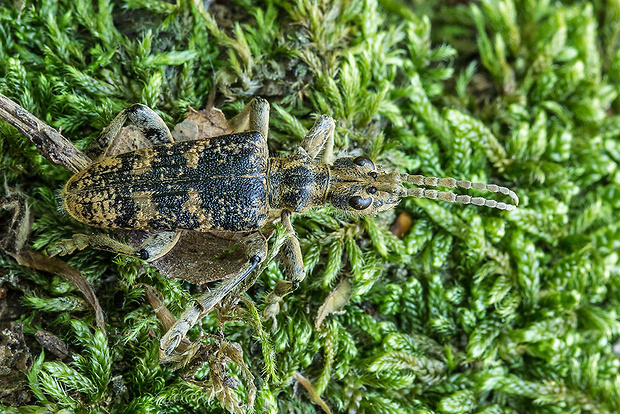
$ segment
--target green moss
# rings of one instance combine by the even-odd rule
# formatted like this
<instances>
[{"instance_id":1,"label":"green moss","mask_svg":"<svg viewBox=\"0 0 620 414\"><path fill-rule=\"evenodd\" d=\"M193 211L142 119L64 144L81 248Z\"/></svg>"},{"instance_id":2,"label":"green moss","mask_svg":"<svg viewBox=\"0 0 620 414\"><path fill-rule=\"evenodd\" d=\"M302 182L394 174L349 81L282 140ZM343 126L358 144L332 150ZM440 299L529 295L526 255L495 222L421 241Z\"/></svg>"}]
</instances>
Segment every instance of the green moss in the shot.
<instances>
[{"instance_id":1,"label":"green moss","mask_svg":"<svg viewBox=\"0 0 620 414\"><path fill-rule=\"evenodd\" d=\"M258 385L257 412L316 412L308 394L292 386L295 371L308 377L334 412L399 413L617 412L620 407L620 361L613 348L620 334L618 288L620 122L618 93L620 86L620 3L488 0L468 5L434 1L408 6L397 1L281 1L213 3L208 13L193 1L126 0L14 2L0 6L0 90L84 148L120 110L138 101L155 108L170 126L182 119L188 107L203 108L214 90L216 103L232 116L256 94L272 102L270 149L275 156L295 148L317 114L328 113L337 120L336 145L339 151L370 154L386 168L495 183L516 189L522 204L513 213L414 199L404 200L398 208L414 217L413 228L400 240L388 231L396 212L388 212L374 219L344 216L326 209L294 217L309 275L298 291L286 298L274 334L256 324L265 297L283 273L275 262L268 266L248 294L259 310L248 304L244 323L225 324L225 337L240 344ZM179 315L191 294L187 283L167 280L137 262L86 249L68 259L93 284L106 315L108 338L93 329L93 316L76 297L80 294L61 280L20 268L9 257L0 257L0 280L14 290L28 292L23 301L29 309L24 329L36 355L39 351L31 333L42 327L70 343L76 357L68 363L43 354L28 375L32 396L30 407L12 408L9 412L46 412L65 408L75 412L222 412L215 398L209 401L203 389L180 380L174 372L157 364L157 348L161 330L136 281L157 286L174 315ZM70 174L42 158L19 132L0 124L0 171L8 185L24 190L36 215L31 247L40 250L84 228L57 210L54 195ZM344 312L327 317L320 331L313 326L317 310L340 279L347 277L354 291ZM215 319L211 314L202 329L215 333ZM240 386L235 392L243 401L246 390ZM230 364L231 376L240 379L240 373Z\"/></svg>"}]
</instances>

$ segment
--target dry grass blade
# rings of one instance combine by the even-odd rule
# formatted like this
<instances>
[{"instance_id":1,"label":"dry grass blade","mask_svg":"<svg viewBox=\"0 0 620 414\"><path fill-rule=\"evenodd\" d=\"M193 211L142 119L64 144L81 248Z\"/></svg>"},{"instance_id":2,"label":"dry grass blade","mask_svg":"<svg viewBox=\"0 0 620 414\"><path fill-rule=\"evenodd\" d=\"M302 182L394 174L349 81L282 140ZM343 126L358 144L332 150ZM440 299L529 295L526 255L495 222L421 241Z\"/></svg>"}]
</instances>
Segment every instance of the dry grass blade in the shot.
<instances>
[{"instance_id":1,"label":"dry grass blade","mask_svg":"<svg viewBox=\"0 0 620 414\"><path fill-rule=\"evenodd\" d=\"M55 258L46 256L41 253L26 248L18 252L7 252L21 265L38 270L48 272L60 276L78 288L85 298L95 311L97 327L105 334L106 333L102 309L96 296L92 288L81 272L77 270L63 261Z\"/></svg>"},{"instance_id":2,"label":"dry grass blade","mask_svg":"<svg viewBox=\"0 0 620 414\"><path fill-rule=\"evenodd\" d=\"M321 407L326 413L331 414L331 410L330 409L318 393L315 387L303 376L297 372L294 375L294 377L308 392L312 401Z\"/></svg>"}]
</instances>

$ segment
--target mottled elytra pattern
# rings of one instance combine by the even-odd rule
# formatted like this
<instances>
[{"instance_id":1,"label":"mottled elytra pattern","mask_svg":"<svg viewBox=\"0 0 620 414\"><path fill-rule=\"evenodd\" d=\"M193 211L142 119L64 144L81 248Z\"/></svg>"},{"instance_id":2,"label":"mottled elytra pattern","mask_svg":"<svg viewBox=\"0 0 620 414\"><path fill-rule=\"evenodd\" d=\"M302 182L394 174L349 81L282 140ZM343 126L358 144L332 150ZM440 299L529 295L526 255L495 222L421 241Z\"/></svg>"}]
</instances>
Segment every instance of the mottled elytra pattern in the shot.
<instances>
[{"instance_id":1,"label":"mottled elytra pattern","mask_svg":"<svg viewBox=\"0 0 620 414\"><path fill-rule=\"evenodd\" d=\"M268 154L265 141L256 131L222 136L209 139L157 145L105 158L93 164L70 179L65 188L63 196L65 209L77 220L96 227L109 228L151 230L244 231L259 229L266 223L268 210L266 174L268 163Z\"/></svg>"}]
</instances>

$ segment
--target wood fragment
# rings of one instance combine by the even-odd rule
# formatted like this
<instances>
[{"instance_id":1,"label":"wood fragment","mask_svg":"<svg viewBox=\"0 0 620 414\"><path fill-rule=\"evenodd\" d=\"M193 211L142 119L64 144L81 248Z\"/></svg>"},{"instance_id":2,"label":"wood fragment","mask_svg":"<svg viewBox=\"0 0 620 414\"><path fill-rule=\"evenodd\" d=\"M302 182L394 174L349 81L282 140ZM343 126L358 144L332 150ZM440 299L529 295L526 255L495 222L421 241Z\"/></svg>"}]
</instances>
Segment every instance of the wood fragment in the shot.
<instances>
[{"instance_id":1,"label":"wood fragment","mask_svg":"<svg viewBox=\"0 0 620 414\"><path fill-rule=\"evenodd\" d=\"M44 123L20 106L5 96L0 93L0 118L7 122L16 128L32 142L35 144L38 152L53 163L62 166L75 173L82 170L92 163L91 159L83 153L70 141L53 128Z\"/></svg>"}]
</instances>

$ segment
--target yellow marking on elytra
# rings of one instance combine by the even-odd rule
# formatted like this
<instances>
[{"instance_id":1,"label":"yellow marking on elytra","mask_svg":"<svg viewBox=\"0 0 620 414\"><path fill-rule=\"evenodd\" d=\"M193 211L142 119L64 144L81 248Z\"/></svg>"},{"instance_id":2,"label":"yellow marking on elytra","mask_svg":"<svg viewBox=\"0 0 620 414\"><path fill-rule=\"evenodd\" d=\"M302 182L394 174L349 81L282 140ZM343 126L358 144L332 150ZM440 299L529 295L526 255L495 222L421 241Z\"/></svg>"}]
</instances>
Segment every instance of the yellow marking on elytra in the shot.
<instances>
[{"instance_id":1,"label":"yellow marking on elytra","mask_svg":"<svg viewBox=\"0 0 620 414\"><path fill-rule=\"evenodd\" d=\"M137 228L142 227L147 227L149 222L149 221L159 219L160 215L155 204L152 199L154 193L147 191L132 193L132 198L135 204L135 225Z\"/></svg>"},{"instance_id":2,"label":"yellow marking on elytra","mask_svg":"<svg viewBox=\"0 0 620 414\"><path fill-rule=\"evenodd\" d=\"M200 212L201 208L200 207L200 200L198 192L194 189L190 189L187 194L188 194L188 200L183 204L183 208L192 214L196 214Z\"/></svg>"},{"instance_id":3,"label":"yellow marking on elytra","mask_svg":"<svg viewBox=\"0 0 620 414\"><path fill-rule=\"evenodd\" d=\"M199 230L209 230L213 228L213 218L212 214L201 206L201 200L198 192L194 189L190 189L187 194L189 199L183 204L183 208L190 213L194 215L196 219L199 224Z\"/></svg>"},{"instance_id":4,"label":"yellow marking on elytra","mask_svg":"<svg viewBox=\"0 0 620 414\"><path fill-rule=\"evenodd\" d=\"M120 170L122 166L122 161L119 159L115 157L106 157L108 158L104 158L98 163L98 167L102 169L110 172L114 172Z\"/></svg>"},{"instance_id":5,"label":"yellow marking on elytra","mask_svg":"<svg viewBox=\"0 0 620 414\"><path fill-rule=\"evenodd\" d=\"M196 169L198 167L199 157L200 153L204 150L204 145L199 145L197 144L181 155L186 159L188 168Z\"/></svg>"},{"instance_id":6,"label":"yellow marking on elytra","mask_svg":"<svg viewBox=\"0 0 620 414\"><path fill-rule=\"evenodd\" d=\"M96 202L102 202L108 200L112 198L108 191L103 191L99 193L93 193L91 197L90 197L88 201L95 203ZM113 190L112 192L112 196L114 194Z\"/></svg>"},{"instance_id":7,"label":"yellow marking on elytra","mask_svg":"<svg viewBox=\"0 0 620 414\"><path fill-rule=\"evenodd\" d=\"M152 169L151 165L155 158L155 150L151 147L146 147L136 151L136 153L132 170L132 175L137 176L146 173L150 172Z\"/></svg>"},{"instance_id":8,"label":"yellow marking on elytra","mask_svg":"<svg viewBox=\"0 0 620 414\"><path fill-rule=\"evenodd\" d=\"M101 221L109 221L114 222L119 216L117 209L118 205L114 201L113 199L108 199L101 202L96 203L101 205L102 214L101 218L105 218L106 219Z\"/></svg>"},{"instance_id":9,"label":"yellow marking on elytra","mask_svg":"<svg viewBox=\"0 0 620 414\"><path fill-rule=\"evenodd\" d=\"M197 215L197 220L200 225L199 229L204 230L209 230L213 228L213 217L211 213L207 211L203 210L201 210Z\"/></svg>"}]
</instances>

